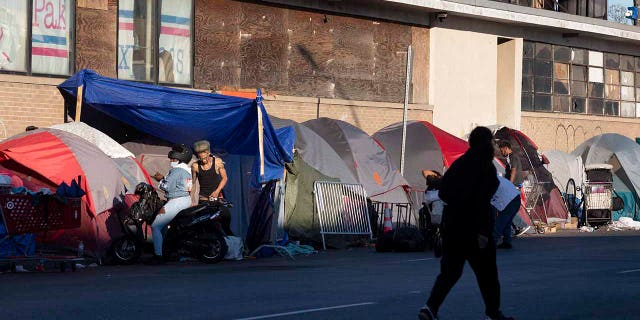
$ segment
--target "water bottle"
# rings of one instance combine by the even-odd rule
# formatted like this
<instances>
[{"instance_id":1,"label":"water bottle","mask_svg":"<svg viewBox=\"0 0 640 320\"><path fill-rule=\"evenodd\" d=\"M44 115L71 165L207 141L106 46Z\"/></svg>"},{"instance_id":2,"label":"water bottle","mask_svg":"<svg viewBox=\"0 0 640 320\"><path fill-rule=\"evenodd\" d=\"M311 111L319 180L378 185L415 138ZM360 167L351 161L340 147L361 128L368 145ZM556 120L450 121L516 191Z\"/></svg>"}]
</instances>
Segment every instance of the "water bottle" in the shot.
<instances>
[{"instance_id":1,"label":"water bottle","mask_svg":"<svg viewBox=\"0 0 640 320\"><path fill-rule=\"evenodd\" d=\"M83 257L84 255L84 245L83 241L80 241L78 247L77 256L79 257Z\"/></svg>"}]
</instances>

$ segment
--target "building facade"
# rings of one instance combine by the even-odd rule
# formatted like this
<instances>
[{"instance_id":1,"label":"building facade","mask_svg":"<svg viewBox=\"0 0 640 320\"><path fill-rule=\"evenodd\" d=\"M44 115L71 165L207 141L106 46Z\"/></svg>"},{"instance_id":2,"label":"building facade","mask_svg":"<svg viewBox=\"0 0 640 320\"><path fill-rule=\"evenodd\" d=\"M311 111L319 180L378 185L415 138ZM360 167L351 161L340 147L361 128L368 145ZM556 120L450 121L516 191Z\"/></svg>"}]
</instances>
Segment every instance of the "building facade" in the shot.
<instances>
[{"instance_id":1,"label":"building facade","mask_svg":"<svg viewBox=\"0 0 640 320\"><path fill-rule=\"evenodd\" d=\"M545 150L557 149L569 151L593 135L612 131L633 138L640 135L640 27L620 15L622 0L608 7L606 0L542 1L508 3L484 0L329 0L325 1L293 0L245 1L216 0L24 0L0 7L0 139L21 132L27 125L46 126L63 121L63 102L55 86L79 69L88 68L110 77L206 91L251 92L260 87L266 93L265 105L271 115L301 121L326 116L350 122L370 133L402 119L408 46L412 46L413 56L409 92L409 118L430 121L457 136L463 136L477 125L501 124L521 129Z\"/></svg>"}]
</instances>

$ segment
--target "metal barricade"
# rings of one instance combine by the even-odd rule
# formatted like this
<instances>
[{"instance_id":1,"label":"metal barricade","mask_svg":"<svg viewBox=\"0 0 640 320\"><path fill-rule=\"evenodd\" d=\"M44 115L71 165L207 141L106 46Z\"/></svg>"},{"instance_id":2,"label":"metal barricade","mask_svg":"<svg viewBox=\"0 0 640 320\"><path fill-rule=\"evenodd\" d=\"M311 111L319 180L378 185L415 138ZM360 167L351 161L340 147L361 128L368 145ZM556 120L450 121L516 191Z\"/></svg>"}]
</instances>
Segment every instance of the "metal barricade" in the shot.
<instances>
[{"instance_id":1,"label":"metal barricade","mask_svg":"<svg viewBox=\"0 0 640 320\"><path fill-rule=\"evenodd\" d=\"M315 208L319 218L321 236L324 250L326 250L325 235L330 234L355 235L368 235L372 240L372 234L367 203L367 195L362 185L358 184L348 184L336 182L316 181L314 184L314 192Z\"/></svg>"}]
</instances>

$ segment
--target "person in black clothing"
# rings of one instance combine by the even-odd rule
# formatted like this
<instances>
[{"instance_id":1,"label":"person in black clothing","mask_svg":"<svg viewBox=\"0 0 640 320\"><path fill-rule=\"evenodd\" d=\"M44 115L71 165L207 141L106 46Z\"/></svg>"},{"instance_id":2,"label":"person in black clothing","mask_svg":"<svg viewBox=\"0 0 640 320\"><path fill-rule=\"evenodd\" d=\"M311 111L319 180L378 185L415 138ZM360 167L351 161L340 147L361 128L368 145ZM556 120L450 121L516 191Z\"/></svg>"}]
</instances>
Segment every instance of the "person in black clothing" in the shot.
<instances>
[{"instance_id":1,"label":"person in black clothing","mask_svg":"<svg viewBox=\"0 0 640 320\"><path fill-rule=\"evenodd\" d=\"M194 183L197 179L199 185L198 203L209 201L214 198L223 198L224 196L222 191L228 180L226 171L224 167L224 162L219 158L211 154L209 141L204 140L194 142L194 148L198 161L192 164L192 173ZM230 228L231 216L228 208L223 208L221 215L221 222L223 230L227 235L234 235Z\"/></svg>"},{"instance_id":2,"label":"person in black clothing","mask_svg":"<svg viewBox=\"0 0 640 320\"><path fill-rule=\"evenodd\" d=\"M500 288L496 260L496 248L492 237L495 217L490 202L499 185L496 169L493 165L494 148L491 131L485 127L477 127L471 132L469 140L470 148L463 156L456 160L442 178L439 196L446 204L443 215L443 255L441 259L441 269L425 306L420 309L419 320L437 320L437 313L445 298L462 274L465 262L468 261L476 276L485 305L488 319L495 320L507 320L512 318L504 316L500 310Z\"/></svg>"}]
</instances>

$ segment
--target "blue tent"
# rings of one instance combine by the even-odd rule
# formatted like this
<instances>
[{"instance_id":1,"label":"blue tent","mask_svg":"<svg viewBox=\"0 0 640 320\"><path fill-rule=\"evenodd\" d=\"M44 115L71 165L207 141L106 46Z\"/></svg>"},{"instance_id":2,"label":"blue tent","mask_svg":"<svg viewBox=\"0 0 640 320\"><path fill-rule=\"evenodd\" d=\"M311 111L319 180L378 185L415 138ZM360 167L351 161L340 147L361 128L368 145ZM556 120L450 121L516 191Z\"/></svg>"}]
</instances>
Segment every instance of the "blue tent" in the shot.
<instances>
[{"instance_id":1,"label":"blue tent","mask_svg":"<svg viewBox=\"0 0 640 320\"><path fill-rule=\"evenodd\" d=\"M96 128L104 128L105 123L115 120L121 127L128 126L140 132L173 143L184 143L190 145L197 140L206 139L217 149L230 154L256 157L253 182L263 182L282 178L285 163L292 161L292 151L295 138L295 133L292 127L282 128L276 131L272 126L262 102L262 97L259 90L256 99L250 99L186 90L177 89L104 77L91 70L83 69L57 87L65 99L66 112L77 121L82 121ZM78 88L82 86L81 97L82 104L77 103ZM115 134L118 129L112 126L109 131Z\"/></svg>"}]
</instances>

